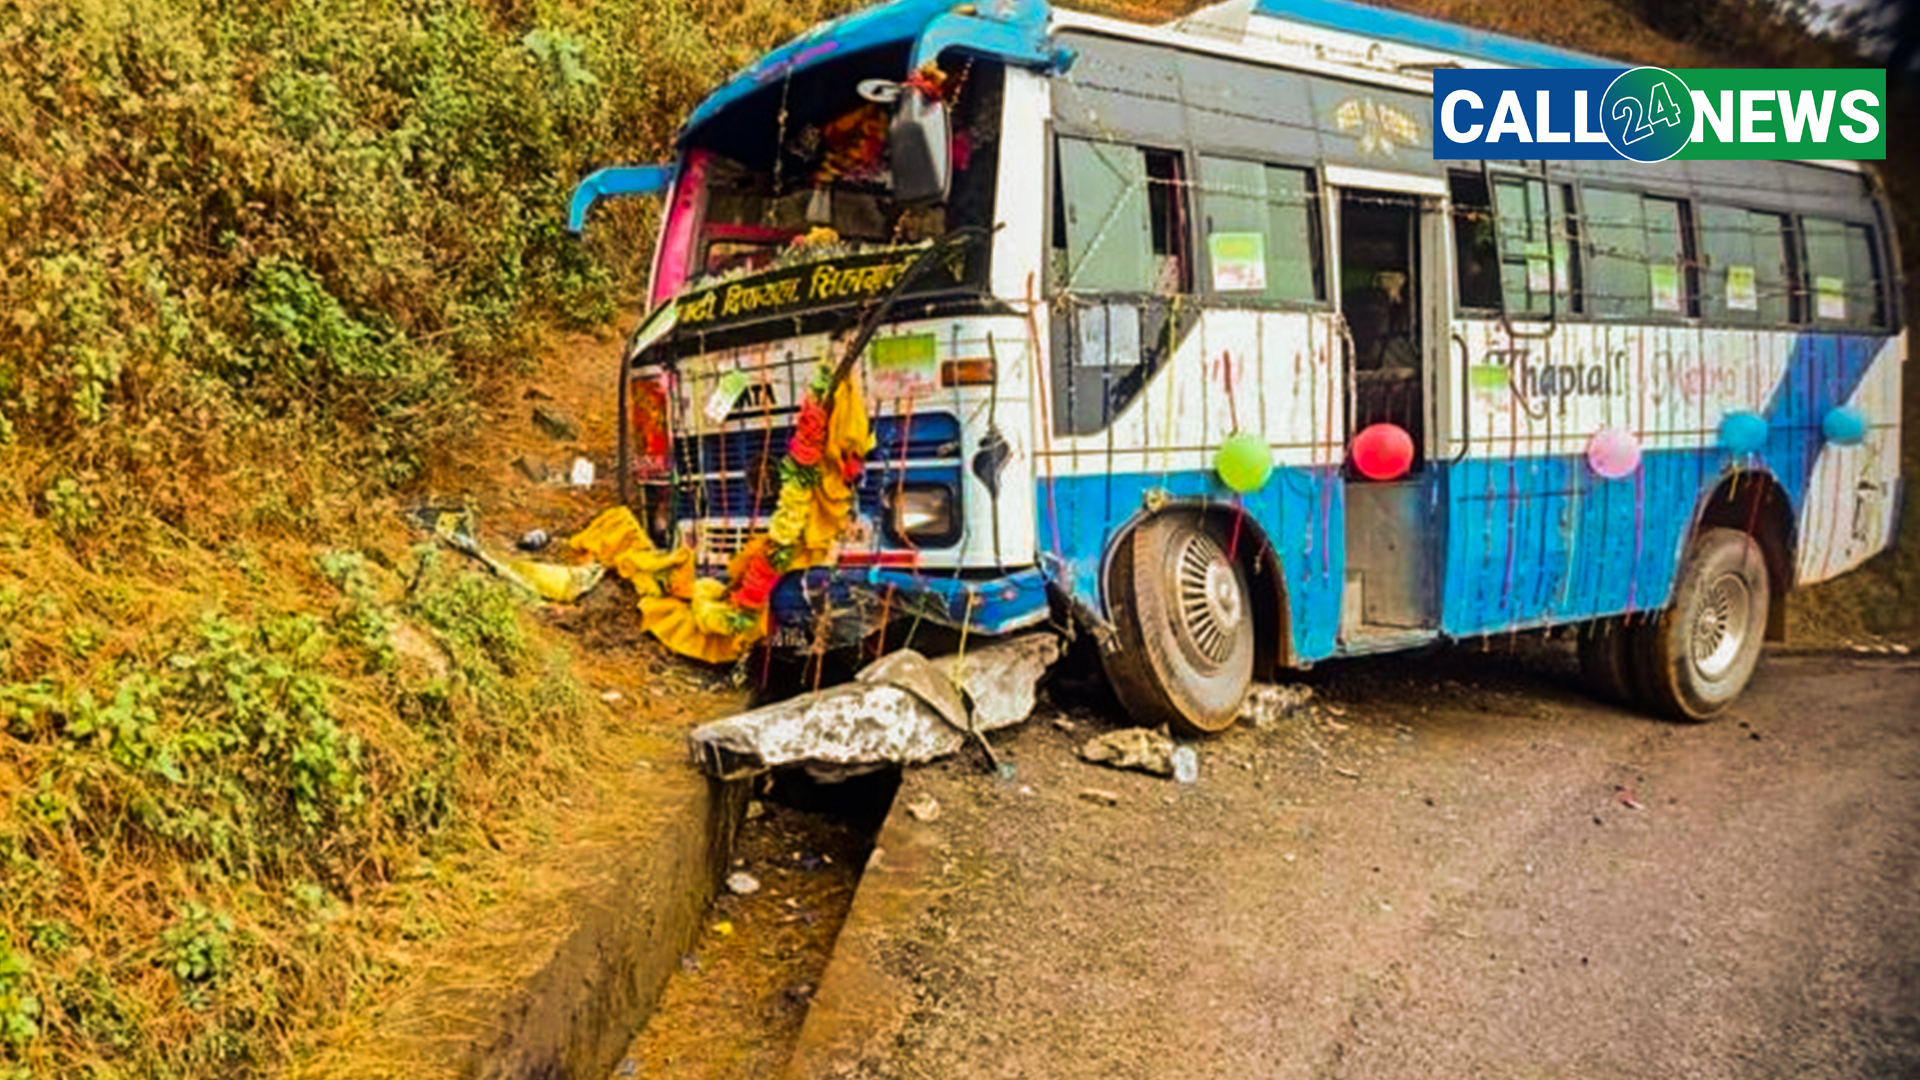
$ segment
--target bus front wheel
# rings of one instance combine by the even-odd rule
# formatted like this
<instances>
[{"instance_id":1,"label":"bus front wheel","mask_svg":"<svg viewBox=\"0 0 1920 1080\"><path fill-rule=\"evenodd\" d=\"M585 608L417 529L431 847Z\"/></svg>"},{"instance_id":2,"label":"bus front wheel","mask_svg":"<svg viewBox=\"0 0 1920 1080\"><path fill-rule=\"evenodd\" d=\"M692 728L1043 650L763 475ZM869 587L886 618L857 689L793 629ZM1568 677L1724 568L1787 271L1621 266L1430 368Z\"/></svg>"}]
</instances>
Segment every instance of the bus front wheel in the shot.
<instances>
[{"instance_id":1,"label":"bus front wheel","mask_svg":"<svg viewBox=\"0 0 1920 1080\"><path fill-rule=\"evenodd\" d=\"M1191 736L1218 733L1233 724L1251 680L1255 646L1252 609L1245 573L1198 520L1179 515L1162 515L1139 526L1116 551L1112 571L1114 621L1119 648L1104 658L1103 666L1122 705L1141 726L1168 725L1174 732Z\"/></svg>"},{"instance_id":2,"label":"bus front wheel","mask_svg":"<svg viewBox=\"0 0 1920 1080\"><path fill-rule=\"evenodd\" d=\"M1690 547L1668 608L1641 629L1644 705L1675 720L1700 721L1718 713L1740 695L1757 665L1768 616L1771 589L1759 543L1744 531L1716 527L1701 534Z\"/></svg>"}]
</instances>

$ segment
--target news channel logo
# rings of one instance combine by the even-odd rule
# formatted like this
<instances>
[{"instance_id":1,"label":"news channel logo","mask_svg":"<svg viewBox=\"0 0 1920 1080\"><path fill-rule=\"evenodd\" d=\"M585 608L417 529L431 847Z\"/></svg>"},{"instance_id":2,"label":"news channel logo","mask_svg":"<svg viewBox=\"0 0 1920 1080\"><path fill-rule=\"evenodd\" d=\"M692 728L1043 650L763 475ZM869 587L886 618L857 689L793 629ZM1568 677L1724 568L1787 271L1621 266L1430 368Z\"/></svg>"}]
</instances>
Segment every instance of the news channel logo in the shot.
<instances>
[{"instance_id":1,"label":"news channel logo","mask_svg":"<svg viewBox=\"0 0 1920 1080\"><path fill-rule=\"evenodd\" d=\"M1434 155L1436 159L1624 160L1648 163L1675 160L1884 159L1886 134L1885 73L1884 69L1690 69L1679 71L1644 66L1628 69L1439 69L1434 72Z\"/></svg>"}]
</instances>

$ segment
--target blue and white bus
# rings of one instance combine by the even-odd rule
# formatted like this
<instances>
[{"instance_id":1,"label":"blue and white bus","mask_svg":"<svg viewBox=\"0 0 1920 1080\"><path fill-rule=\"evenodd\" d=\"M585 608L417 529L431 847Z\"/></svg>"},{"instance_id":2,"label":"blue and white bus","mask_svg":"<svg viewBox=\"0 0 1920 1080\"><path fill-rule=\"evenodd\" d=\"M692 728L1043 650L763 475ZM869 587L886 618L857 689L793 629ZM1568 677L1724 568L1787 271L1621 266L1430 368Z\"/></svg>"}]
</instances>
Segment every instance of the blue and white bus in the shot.
<instances>
[{"instance_id":1,"label":"blue and white bus","mask_svg":"<svg viewBox=\"0 0 1920 1080\"><path fill-rule=\"evenodd\" d=\"M1871 170L1836 162L1445 162L1432 159L1431 72L1437 67L1626 65L1341 0L1236 0L1157 27L1046 8L1039 0L896 0L823 25L763 58L706 98L681 129L672 165L598 177L576 197L575 227L596 194L658 189L667 199L645 323L622 357L627 499L660 543L690 547L704 572L719 575L773 513L782 455L815 365L851 349L876 440L831 562L786 575L771 597L774 646L810 649L861 641L897 619L931 620L980 636L1051 623L1093 636L1121 701L1140 722L1205 733L1230 724L1252 678L1325 660L1554 625L1579 626L1583 667L1603 688L1652 712L1700 720L1740 693L1792 590L1850 569L1891 544L1900 491L1898 406L1906 351L1893 220Z\"/></svg>"}]
</instances>

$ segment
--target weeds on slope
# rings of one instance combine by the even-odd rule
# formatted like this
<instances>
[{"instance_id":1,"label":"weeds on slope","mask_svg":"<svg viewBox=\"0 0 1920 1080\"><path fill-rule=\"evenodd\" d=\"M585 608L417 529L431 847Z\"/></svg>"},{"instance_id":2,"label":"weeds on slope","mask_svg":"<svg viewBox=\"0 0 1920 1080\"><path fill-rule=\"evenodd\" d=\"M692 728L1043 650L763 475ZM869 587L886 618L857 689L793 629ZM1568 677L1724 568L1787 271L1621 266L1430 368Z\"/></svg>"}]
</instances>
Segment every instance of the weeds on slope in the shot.
<instances>
[{"instance_id":1,"label":"weeds on slope","mask_svg":"<svg viewBox=\"0 0 1920 1080\"><path fill-rule=\"evenodd\" d=\"M591 721L560 652L526 618L520 598L408 541L393 510L431 461L457 452L484 405L526 374L549 327L603 325L638 288L648 255L651 207L610 205L584 244L561 234L567 192L593 165L660 158L691 103L751 55L828 14L826 7L729 0L613 0L593 5L435 0L0 0L0 882L0 1076L239 1076L271 1072L390 978L411 942L441 934L475 888L455 871L502 815L576 777Z\"/></svg>"}]
</instances>

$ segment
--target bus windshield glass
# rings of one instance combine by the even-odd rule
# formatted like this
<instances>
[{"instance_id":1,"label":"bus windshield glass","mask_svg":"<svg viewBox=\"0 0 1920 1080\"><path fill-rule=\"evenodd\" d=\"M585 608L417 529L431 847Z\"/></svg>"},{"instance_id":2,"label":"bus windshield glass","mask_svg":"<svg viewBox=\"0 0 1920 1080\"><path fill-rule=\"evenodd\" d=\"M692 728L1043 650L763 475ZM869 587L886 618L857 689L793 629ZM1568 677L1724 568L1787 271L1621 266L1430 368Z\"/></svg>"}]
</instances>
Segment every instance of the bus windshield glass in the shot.
<instances>
[{"instance_id":1,"label":"bus windshield glass","mask_svg":"<svg viewBox=\"0 0 1920 1080\"><path fill-rule=\"evenodd\" d=\"M951 179L945 200L908 203L894 198L888 134L894 111L891 94L917 92L899 85L908 56L902 47L875 49L808 66L774 79L692 133L667 229L655 299L682 295L682 327L737 325L870 299L876 287L890 286L901 261L917 247L965 226L990 224L998 143L1001 72L995 63L959 61L948 71L921 72L915 80L935 90L949 112ZM963 260L914 282L916 292L975 291L984 284L987 252L978 244ZM821 289L797 269L825 263L844 269ZM696 309L712 293L711 311Z\"/></svg>"}]
</instances>

